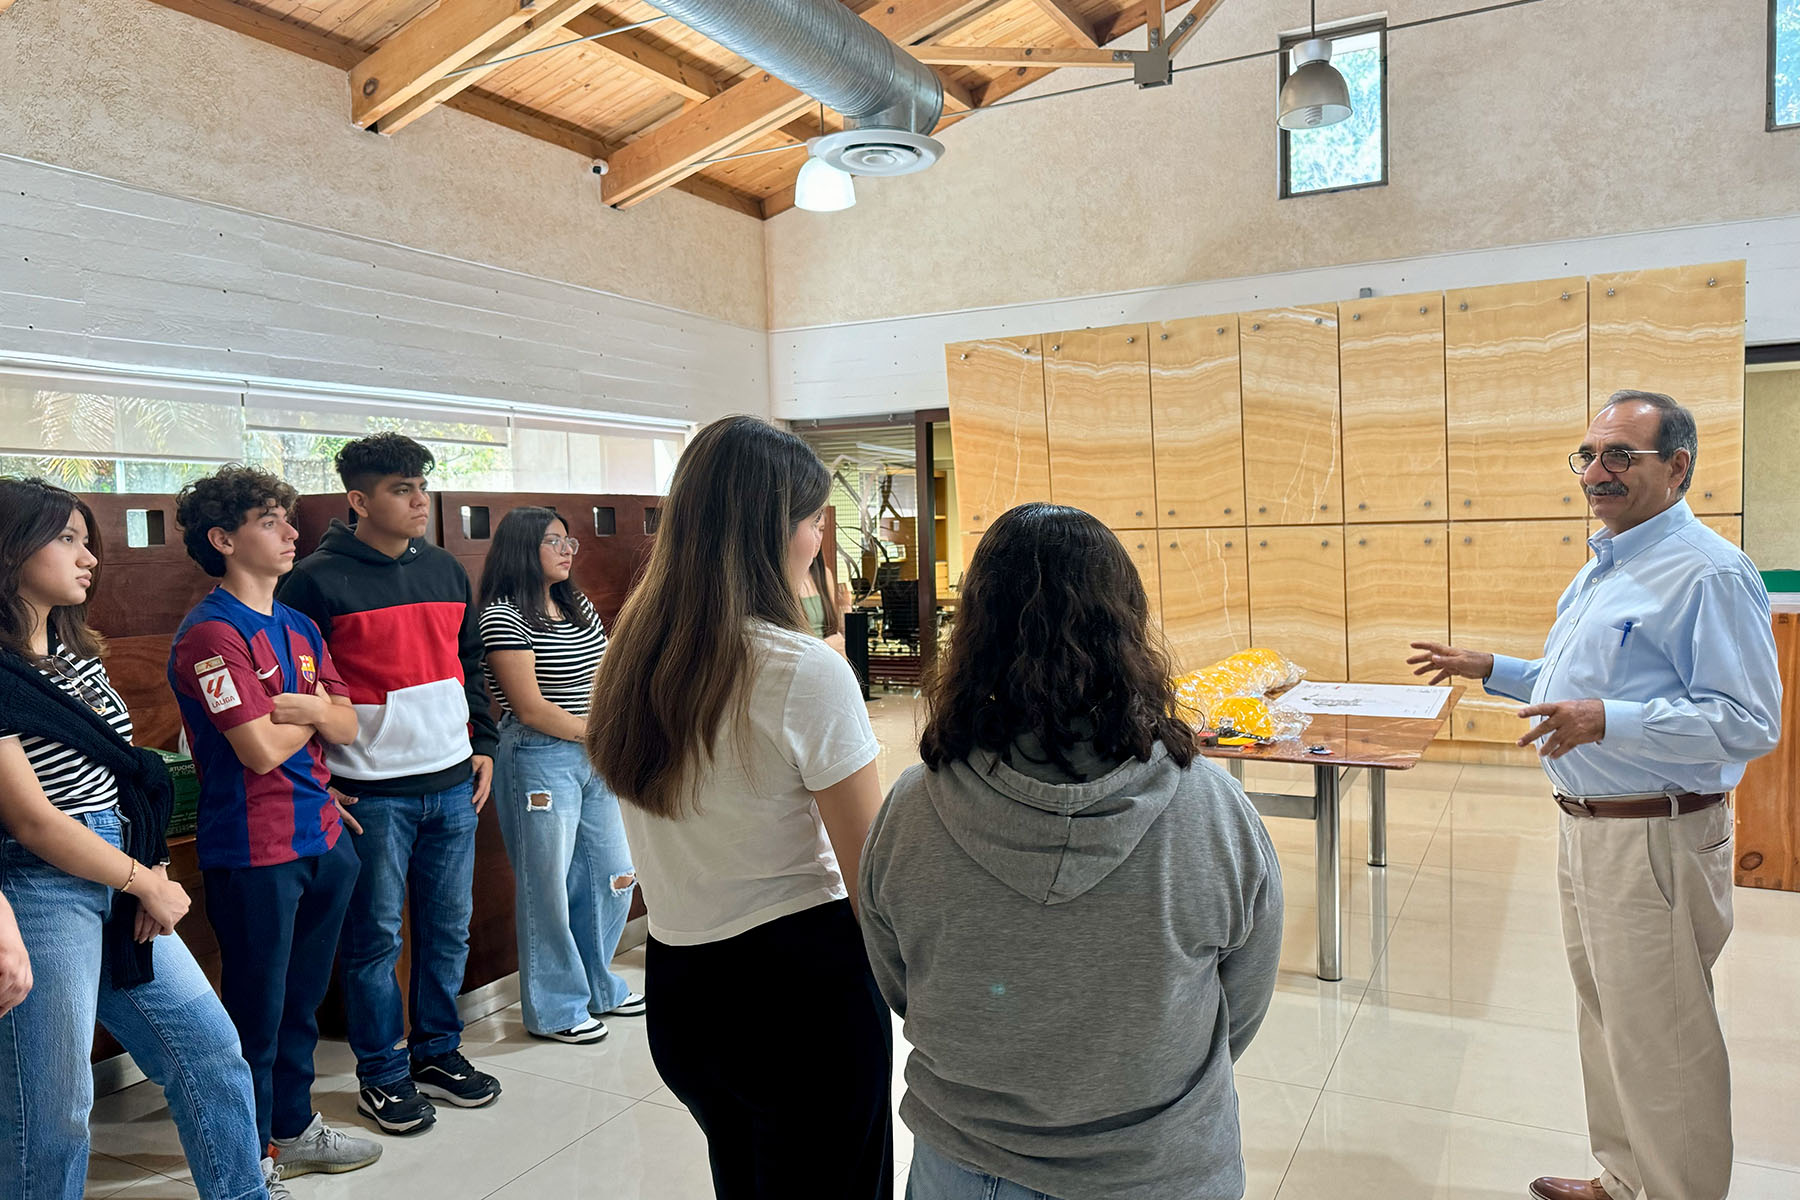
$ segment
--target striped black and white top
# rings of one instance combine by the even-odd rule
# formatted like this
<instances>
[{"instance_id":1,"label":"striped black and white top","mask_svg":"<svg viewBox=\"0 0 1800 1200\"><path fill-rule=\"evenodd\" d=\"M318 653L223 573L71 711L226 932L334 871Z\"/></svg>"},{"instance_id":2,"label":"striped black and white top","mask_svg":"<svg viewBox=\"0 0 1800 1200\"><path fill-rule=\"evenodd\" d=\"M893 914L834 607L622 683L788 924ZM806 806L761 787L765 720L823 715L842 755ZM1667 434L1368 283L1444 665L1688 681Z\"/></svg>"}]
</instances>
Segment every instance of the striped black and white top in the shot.
<instances>
[{"instance_id":1,"label":"striped black and white top","mask_svg":"<svg viewBox=\"0 0 1800 1200\"><path fill-rule=\"evenodd\" d=\"M536 681L544 699L578 717L588 716L590 692L594 677L607 647L607 637L598 616L585 596L578 596L589 623L584 629L565 619L552 622L548 629L532 629L514 604L503 599L488 606L479 615L479 629L485 652L525 650L534 652ZM484 659L489 688L504 710L511 713L513 707Z\"/></svg>"},{"instance_id":2,"label":"striped black and white top","mask_svg":"<svg viewBox=\"0 0 1800 1200\"><path fill-rule=\"evenodd\" d=\"M114 773L62 744L35 736L26 736L0 722L0 738L17 736L41 787L53 806L65 814L74 815L102 811L117 805L120 793ZM40 671L70 695L94 708L122 740L129 743L134 732L130 714L97 658L78 658L74 653L59 645L51 657L60 665L40 665Z\"/></svg>"}]
</instances>

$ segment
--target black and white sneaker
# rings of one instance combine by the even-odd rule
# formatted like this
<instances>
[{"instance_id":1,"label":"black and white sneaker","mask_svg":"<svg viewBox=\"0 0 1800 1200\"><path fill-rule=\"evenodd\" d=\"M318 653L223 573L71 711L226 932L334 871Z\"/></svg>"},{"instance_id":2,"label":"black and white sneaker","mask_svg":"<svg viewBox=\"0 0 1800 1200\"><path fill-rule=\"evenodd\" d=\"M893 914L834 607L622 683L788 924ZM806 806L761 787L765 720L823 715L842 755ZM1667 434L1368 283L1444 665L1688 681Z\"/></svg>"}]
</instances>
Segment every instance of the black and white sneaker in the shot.
<instances>
[{"instance_id":1,"label":"black and white sneaker","mask_svg":"<svg viewBox=\"0 0 1800 1200\"><path fill-rule=\"evenodd\" d=\"M599 1015L621 1017L631 1017L644 1015L646 1008L646 1000L644 995L636 992L629 992L625 1000L615 1007Z\"/></svg>"},{"instance_id":2,"label":"black and white sneaker","mask_svg":"<svg viewBox=\"0 0 1800 1200\"><path fill-rule=\"evenodd\" d=\"M485 1107L498 1099L502 1089L496 1078L473 1067L458 1050L432 1060L414 1063L411 1070L411 1079L426 1096L465 1108Z\"/></svg>"},{"instance_id":3,"label":"black and white sneaker","mask_svg":"<svg viewBox=\"0 0 1800 1200\"><path fill-rule=\"evenodd\" d=\"M420 1133L430 1128L436 1121L435 1108L408 1079L387 1085L360 1088L357 1110L374 1121L383 1132L402 1136Z\"/></svg>"},{"instance_id":4,"label":"black and white sneaker","mask_svg":"<svg viewBox=\"0 0 1800 1200\"><path fill-rule=\"evenodd\" d=\"M604 1022L591 1016L569 1029L561 1031L546 1033L531 1033L530 1036L548 1040L554 1040L573 1045L582 1045L596 1043L606 1038L609 1032Z\"/></svg>"}]
</instances>

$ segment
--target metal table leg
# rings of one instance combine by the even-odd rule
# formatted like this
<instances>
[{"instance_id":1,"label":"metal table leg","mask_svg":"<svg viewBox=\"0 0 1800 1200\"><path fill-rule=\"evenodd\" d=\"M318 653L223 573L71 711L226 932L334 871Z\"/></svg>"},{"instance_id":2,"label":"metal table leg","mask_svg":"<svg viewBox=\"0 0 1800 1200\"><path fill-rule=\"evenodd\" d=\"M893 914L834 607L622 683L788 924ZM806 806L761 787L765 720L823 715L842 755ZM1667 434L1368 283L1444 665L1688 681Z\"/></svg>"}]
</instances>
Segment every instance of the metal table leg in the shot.
<instances>
[{"instance_id":1,"label":"metal table leg","mask_svg":"<svg viewBox=\"0 0 1800 1200\"><path fill-rule=\"evenodd\" d=\"M1243 761L1238 758L1228 758L1227 763L1227 768L1232 778L1242 785L1244 772Z\"/></svg>"},{"instance_id":2,"label":"metal table leg","mask_svg":"<svg viewBox=\"0 0 1800 1200\"><path fill-rule=\"evenodd\" d=\"M1386 770L1372 767L1368 769L1369 796L1368 864L1373 867L1385 867L1387 863Z\"/></svg>"},{"instance_id":3,"label":"metal table leg","mask_svg":"<svg viewBox=\"0 0 1800 1200\"><path fill-rule=\"evenodd\" d=\"M1318 923L1318 978L1327 981L1342 980L1343 930L1339 849L1340 791L1339 768L1332 764L1317 764L1315 768L1315 849L1317 873L1316 892Z\"/></svg>"}]
</instances>

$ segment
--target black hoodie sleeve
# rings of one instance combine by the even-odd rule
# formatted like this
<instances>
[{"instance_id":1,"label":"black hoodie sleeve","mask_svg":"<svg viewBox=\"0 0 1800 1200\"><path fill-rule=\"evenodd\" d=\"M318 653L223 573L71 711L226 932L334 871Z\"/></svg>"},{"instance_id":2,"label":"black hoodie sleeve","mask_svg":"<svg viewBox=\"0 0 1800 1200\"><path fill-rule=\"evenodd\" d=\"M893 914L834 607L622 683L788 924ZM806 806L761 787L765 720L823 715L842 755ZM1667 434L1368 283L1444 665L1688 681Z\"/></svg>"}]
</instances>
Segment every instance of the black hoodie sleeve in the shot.
<instances>
[{"instance_id":1,"label":"black hoodie sleeve","mask_svg":"<svg viewBox=\"0 0 1800 1200\"><path fill-rule=\"evenodd\" d=\"M497 748L497 729L491 714L491 703L483 669L483 645L480 634L472 586L465 571L458 563L456 568L462 579L465 606L458 638L459 657L465 680L465 692L470 712L470 737L472 754L493 757Z\"/></svg>"}]
</instances>

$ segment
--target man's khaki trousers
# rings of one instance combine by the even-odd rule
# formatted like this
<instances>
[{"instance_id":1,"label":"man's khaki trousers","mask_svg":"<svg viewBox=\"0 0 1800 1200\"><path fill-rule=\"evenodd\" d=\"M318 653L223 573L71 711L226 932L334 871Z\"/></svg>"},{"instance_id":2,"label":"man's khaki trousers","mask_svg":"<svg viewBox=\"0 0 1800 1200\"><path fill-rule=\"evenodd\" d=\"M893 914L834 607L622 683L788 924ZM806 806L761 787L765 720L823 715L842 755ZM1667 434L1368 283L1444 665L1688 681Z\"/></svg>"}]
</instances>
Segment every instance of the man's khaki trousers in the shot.
<instances>
[{"instance_id":1,"label":"man's khaki trousers","mask_svg":"<svg viewBox=\"0 0 1800 1200\"><path fill-rule=\"evenodd\" d=\"M1612 1200L1726 1200L1733 1156L1727 1051L1713 998L1711 970L1732 928L1732 817L1728 805L1722 804L1675 818L1621 819L1562 816L1560 835L1559 876L1566 947L1578 998L1579 1038L1592 1152L1603 1168L1602 1182Z\"/></svg>"}]
</instances>

